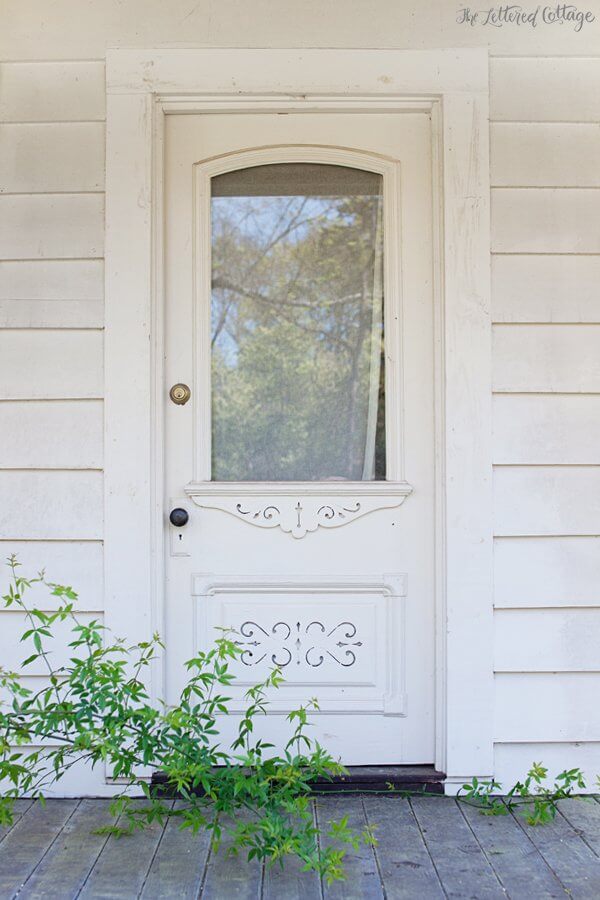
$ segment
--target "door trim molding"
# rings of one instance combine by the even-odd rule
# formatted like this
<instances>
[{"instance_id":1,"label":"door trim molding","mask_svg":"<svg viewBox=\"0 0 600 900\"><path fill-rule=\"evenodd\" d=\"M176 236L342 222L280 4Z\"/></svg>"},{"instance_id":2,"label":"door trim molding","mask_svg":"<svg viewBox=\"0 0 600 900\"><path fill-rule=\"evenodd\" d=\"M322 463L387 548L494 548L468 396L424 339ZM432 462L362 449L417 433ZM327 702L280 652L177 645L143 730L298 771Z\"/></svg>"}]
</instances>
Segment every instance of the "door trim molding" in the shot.
<instances>
[{"instance_id":1,"label":"door trim molding","mask_svg":"<svg viewBox=\"0 0 600 900\"><path fill-rule=\"evenodd\" d=\"M105 432L105 605L107 625L118 635L139 641L156 630L164 633L163 571L164 543L162 411L164 391L162 367L162 190L164 117L172 113L219 111L423 111L431 114L433 139L436 444L436 766L450 775L493 773L491 366L488 109L488 55L485 49L406 50L340 50L120 49L107 52ZM163 672L159 659L152 673L152 694L162 696Z\"/></svg>"}]
</instances>

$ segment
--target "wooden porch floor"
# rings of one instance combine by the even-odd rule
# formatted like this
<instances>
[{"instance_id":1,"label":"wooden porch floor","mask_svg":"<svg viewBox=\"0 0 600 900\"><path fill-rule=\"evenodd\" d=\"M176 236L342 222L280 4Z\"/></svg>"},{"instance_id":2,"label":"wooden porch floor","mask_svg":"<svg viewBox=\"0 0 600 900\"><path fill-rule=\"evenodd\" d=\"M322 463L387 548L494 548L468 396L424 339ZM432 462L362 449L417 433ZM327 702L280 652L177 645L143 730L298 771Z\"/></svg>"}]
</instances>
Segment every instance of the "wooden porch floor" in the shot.
<instances>
[{"instance_id":1,"label":"wooden porch floor","mask_svg":"<svg viewBox=\"0 0 600 900\"><path fill-rule=\"evenodd\" d=\"M283 871L208 853L206 835L195 836L178 830L173 823L120 839L96 835L92 831L109 820L107 800L49 800L45 806L20 800L16 822L10 830L0 830L0 898L123 898L269 898L273 900L349 898L406 898L422 900L433 898L528 898L600 898L600 801L595 799L563 801L559 817L549 826L533 828L512 817L488 818L450 798L431 796L407 800L392 796L327 796L316 801L316 815L321 822L346 814L356 829L368 822L376 827L378 846L347 857L347 880L328 889L312 874L302 873L295 863L288 864Z\"/></svg>"}]
</instances>

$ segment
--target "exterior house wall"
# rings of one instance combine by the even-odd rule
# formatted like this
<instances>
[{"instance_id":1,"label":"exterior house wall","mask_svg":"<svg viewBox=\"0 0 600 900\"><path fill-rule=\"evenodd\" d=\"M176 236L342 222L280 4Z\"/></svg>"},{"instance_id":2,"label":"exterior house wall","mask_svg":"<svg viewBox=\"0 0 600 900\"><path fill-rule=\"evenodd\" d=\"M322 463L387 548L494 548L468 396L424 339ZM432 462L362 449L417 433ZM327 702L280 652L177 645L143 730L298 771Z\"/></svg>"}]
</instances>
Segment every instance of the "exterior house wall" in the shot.
<instances>
[{"instance_id":1,"label":"exterior house wall","mask_svg":"<svg viewBox=\"0 0 600 900\"><path fill-rule=\"evenodd\" d=\"M212 3L96 2L82 8L72 0L9 2L4 6L0 56L0 326L0 553L17 552L26 569L46 567L53 580L73 583L80 592L82 610L102 614L103 307L104 55L108 46L324 46L421 48L489 45L491 94L492 245L495 527L495 776L503 781L520 777L532 760L542 760L554 769L581 764L592 775L600 770L599 660L600 630L600 389L600 166L600 2L589 4L597 19L577 33L566 26L499 28L458 25L456 5L448 2L376 3L320 3ZM19 614L3 612L1 622L3 663L18 663ZM101 771L85 784L90 793L103 790Z\"/></svg>"}]
</instances>

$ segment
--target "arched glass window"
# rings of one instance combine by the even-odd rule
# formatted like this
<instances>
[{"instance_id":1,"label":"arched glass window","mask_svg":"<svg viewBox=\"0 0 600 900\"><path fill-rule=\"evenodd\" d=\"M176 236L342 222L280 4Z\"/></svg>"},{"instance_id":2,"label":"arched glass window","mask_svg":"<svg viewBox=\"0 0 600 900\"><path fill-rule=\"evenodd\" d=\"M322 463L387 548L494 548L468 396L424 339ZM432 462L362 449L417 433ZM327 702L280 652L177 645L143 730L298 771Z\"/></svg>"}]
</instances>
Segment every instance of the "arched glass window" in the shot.
<instances>
[{"instance_id":1,"label":"arched glass window","mask_svg":"<svg viewBox=\"0 0 600 900\"><path fill-rule=\"evenodd\" d=\"M383 326L383 175L346 166L314 163L277 163L246 168L214 176L211 180L212 479L222 481L385 480L385 410Z\"/></svg>"}]
</instances>

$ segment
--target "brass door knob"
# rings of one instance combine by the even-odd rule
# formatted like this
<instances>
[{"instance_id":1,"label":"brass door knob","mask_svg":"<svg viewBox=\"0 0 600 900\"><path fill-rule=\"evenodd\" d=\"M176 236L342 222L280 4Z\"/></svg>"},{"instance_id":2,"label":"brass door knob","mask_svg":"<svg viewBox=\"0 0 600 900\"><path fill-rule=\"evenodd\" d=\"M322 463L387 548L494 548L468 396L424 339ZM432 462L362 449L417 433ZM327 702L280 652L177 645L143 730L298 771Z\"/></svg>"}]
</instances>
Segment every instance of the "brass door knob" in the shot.
<instances>
[{"instance_id":1,"label":"brass door knob","mask_svg":"<svg viewBox=\"0 0 600 900\"><path fill-rule=\"evenodd\" d=\"M185 383L178 383L173 385L169 393L170 398L175 405L185 405L191 397L191 390Z\"/></svg>"}]
</instances>

